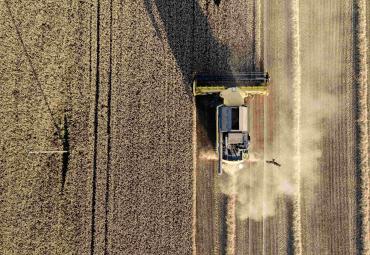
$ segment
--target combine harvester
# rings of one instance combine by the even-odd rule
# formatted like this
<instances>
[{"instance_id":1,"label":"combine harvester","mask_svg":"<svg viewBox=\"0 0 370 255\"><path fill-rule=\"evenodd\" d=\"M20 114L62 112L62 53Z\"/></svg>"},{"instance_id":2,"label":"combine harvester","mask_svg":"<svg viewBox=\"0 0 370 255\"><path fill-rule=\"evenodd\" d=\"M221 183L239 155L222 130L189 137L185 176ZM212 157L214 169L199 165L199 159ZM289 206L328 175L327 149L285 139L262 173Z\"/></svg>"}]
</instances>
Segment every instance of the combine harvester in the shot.
<instances>
[{"instance_id":1,"label":"combine harvester","mask_svg":"<svg viewBox=\"0 0 370 255\"><path fill-rule=\"evenodd\" d=\"M221 175L223 164L229 164L239 166L249 157L248 150L251 141L248 128L249 116L249 112L248 103L254 95L268 95L267 86L270 79L268 73L262 72L253 72L249 73L242 73L234 75L221 75L199 74L195 75L193 83L193 95L197 96L213 94L219 97L223 98L223 104L216 106L216 149L218 157L218 174Z\"/></svg>"}]
</instances>

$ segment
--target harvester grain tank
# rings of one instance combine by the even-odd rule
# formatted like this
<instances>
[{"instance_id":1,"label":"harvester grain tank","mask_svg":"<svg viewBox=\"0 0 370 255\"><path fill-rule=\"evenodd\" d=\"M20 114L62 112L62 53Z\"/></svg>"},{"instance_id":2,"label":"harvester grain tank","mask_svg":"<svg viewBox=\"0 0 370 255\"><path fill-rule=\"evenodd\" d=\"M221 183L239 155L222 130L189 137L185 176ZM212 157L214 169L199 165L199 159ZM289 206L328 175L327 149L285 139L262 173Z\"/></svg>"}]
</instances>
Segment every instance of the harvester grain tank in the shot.
<instances>
[{"instance_id":1,"label":"harvester grain tank","mask_svg":"<svg viewBox=\"0 0 370 255\"><path fill-rule=\"evenodd\" d=\"M249 130L249 108L248 103L253 96L258 95L268 95L267 86L270 78L267 72L251 72L249 73L242 73L230 75L197 74L194 78L193 85L193 92L194 96L208 95L211 94L223 98L223 104L216 106L216 149L218 157L218 172L221 176L223 164L234 164L239 165L248 159L248 155L251 140Z\"/></svg>"}]
</instances>

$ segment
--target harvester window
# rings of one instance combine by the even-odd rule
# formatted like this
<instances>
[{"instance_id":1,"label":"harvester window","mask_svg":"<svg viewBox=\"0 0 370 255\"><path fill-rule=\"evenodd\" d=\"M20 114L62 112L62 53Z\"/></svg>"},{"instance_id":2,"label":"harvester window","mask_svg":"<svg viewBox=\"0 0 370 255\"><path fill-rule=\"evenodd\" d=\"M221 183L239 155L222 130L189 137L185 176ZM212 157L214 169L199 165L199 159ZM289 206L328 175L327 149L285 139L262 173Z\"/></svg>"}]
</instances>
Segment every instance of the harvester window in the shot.
<instances>
[{"instance_id":1,"label":"harvester window","mask_svg":"<svg viewBox=\"0 0 370 255\"><path fill-rule=\"evenodd\" d=\"M232 130L239 130L239 108L237 107L233 108L232 109Z\"/></svg>"}]
</instances>

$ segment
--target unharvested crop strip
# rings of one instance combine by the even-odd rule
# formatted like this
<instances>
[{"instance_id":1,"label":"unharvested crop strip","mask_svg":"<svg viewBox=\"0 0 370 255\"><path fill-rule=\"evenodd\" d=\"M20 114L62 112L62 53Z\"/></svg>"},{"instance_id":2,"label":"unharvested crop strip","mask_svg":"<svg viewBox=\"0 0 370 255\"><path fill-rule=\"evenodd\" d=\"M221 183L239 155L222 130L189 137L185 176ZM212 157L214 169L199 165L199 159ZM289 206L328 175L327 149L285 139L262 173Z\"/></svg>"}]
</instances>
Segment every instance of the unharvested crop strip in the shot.
<instances>
[{"instance_id":1,"label":"unharvested crop strip","mask_svg":"<svg viewBox=\"0 0 370 255\"><path fill-rule=\"evenodd\" d=\"M354 0L354 41L355 45L354 54L354 69L356 78L355 82L356 126L356 135L357 139L356 146L356 172L357 177L356 194L359 201L357 207L358 214L357 219L358 235L356 235L357 249L358 254L370 254L370 233L369 198L369 183L368 138L368 111L367 102L368 98L367 75L367 39L366 34L367 30L366 17L366 0Z\"/></svg>"},{"instance_id":2,"label":"unharvested crop strip","mask_svg":"<svg viewBox=\"0 0 370 255\"><path fill-rule=\"evenodd\" d=\"M301 74L300 51L300 42L299 19L299 0L290 0L290 9L291 13L290 22L291 39L292 47L292 63L291 67L292 71L293 107L293 122L294 156L294 170L295 176L296 192L293 203L293 244L294 254L302 254L301 231L301 196L300 192L301 172L301 154L300 156L301 144L300 130L301 122Z\"/></svg>"},{"instance_id":3,"label":"unharvested crop strip","mask_svg":"<svg viewBox=\"0 0 370 255\"><path fill-rule=\"evenodd\" d=\"M95 98L94 121L94 141L93 156L92 189L91 224L91 235L90 254L93 255L95 246L95 232L96 228L95 224L96 200L96 189L97 183L96 185L97 173L97 156L98 150L97 152L98 134L98 118L99 92L100 74L99 70L100 66L100 61L99 57L100 53L100 2L101 1L97 0L96 21L97 30L96 35L97 44L96 45L96 69L95 92Z\"/></svg>"},{"instance_id":4,"label":"unharvested crop strip","mask_svg":"<svg viewBox=\"0 0 370 255\"><path fill-rule=\"evenodd\" d=\"M226 255L235 255L236 249L236 198L236 194L231 194L227 199L226 226L227 224L227 238L226 251Z\"/></svg>"},{"instance_id":5,"label":"unharvested crop strip","mask_svg":"<svg viewBox=\"0 0 370 255\"><path fill-rule=\"evenodd\" d=\"M267 115L268 103L266 98L264 98L263 101L263 147L263 173L262 182L263 188L262 203L262 216L263 214L262 221L262 255L265 255L266 243L266 225L265 212L266 206L265 208L266 190L266 162L269 151L267 151L267 139L269 139L267 132L267 127L271 124L268 121ZM265 46L264 42L265 36L265 28L264 30L265 18L264 12L265 5L264 1L254 0L258 2L258 6L259 10L258 10L260 22L259 20L259 35L260 41L259 45L260 61L260 66L259 64L260 71L264 71L265 67L265 62L264 64L265 56L264 58L265 52Z\"/></svg>"},{"instance_id":6,"label":"unharvested crop strip","mask_svg":"<svg viewBox=\"0 0 370 255\"><path fill-rule=\"evenodd\" d=\"M111 109L112 87L112 30L113 32L112 25L113 21L112 20L113 13L112 6L112 0L110 0L110 31L109 54L109 63L108 86L108 96L107 103L108 107L107 114L107 159L106 176L105 199L105 220L104 243L104 253L105 255L109 254L109 244L108 240L109 232L109 200L110 180L111 158Z\"/></svg>"},{"instance_id":7,"label":"unharvested crop strip","mask_svg":"<svg viewBox=\"0 0 370 255\"><path fill-rule=\"evenodd\" d=\"M253 8L254 23L253 27L254 33L254 68L256 71L261 70L262 65L261 52L261 4L259 0L255 0L254 3L254 10Z\"/></svg>"}]
</instances>

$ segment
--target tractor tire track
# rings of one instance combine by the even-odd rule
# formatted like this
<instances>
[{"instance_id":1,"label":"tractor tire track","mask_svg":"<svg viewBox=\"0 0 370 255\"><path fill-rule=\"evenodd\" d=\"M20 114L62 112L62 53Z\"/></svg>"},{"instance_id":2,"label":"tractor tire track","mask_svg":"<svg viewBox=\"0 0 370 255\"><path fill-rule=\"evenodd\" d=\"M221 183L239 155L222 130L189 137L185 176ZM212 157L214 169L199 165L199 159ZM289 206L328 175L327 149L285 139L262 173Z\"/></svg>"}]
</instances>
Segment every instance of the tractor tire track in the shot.
<instances>
[{"instance_id":1,"label":"tractor tire track","mask_svg":"<svg viewBox=\"0 0 370 255\"><path fill-rule=\"evenodd\" d=\"M110 11L109 9L110 14L109 27L110 32L109 37L109 60L108 84L107 107L107 157L106 176L105 199L105 211L104 234L104 254L107 255L109 254L109 215L110 187L110 183L111 175L110 177L111 163L111 157L112 157L111 153L112 149L111 142L111 125L112 91L112 55L113 49L112 51L113 43L112 45L113 37L113 0L110 0Z\"/></svg>"},{"instance_id":2,"label":"tractor tire track","mask_svg":"<svg viewBox=\"0 0 370 255\"><path fill-rule=\"evenodd\" d=\"M94 255L95 245L95 239L96 225L95 227L96 219L96 201L97 179L97 171L98 149L98 127L99 115L98 117L99 111L99 103L100 89L99 91L100 83L100 23L100 0L97 0L96 13L96 62L95 93L94 117L93 126L94 133L93 146L93 153L92 186L91 213L91 231L90 254Z\"/></svg>"}]
</instances>

